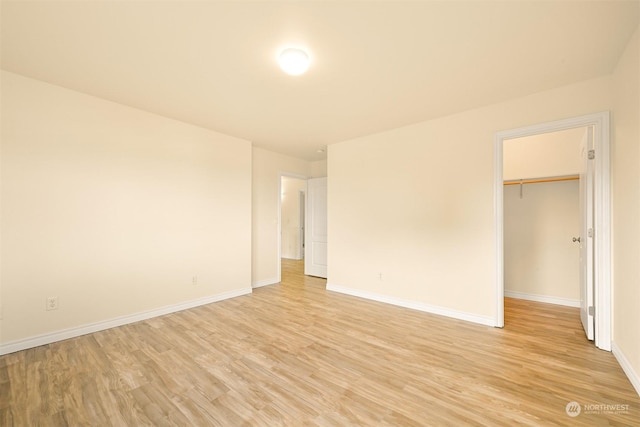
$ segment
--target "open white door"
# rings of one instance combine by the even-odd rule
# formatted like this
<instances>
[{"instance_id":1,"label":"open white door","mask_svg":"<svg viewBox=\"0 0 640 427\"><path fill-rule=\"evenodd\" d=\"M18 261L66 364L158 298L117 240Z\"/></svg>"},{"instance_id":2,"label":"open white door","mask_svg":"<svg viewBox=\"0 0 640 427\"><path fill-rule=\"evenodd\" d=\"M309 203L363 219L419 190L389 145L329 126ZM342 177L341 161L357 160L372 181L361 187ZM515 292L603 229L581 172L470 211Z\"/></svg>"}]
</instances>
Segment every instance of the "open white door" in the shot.
<instances>
[{"instance_id":1,"label":"open white door","mask_svg":"<svg viewBox=\"0 0 640 427\"><path fill-rule=\"evenodd\" d=\"M593 226L594 198L593 131L592 127L588 127L581 143L581 165L579 186L580 196L580 235L579 239L580 247L580 313L581 321L588 339L594 341L594 233Z\"/></svg>"},{"instance_id":2,"label":"open white door","mask_svg":"<svg viewBox=\"0 0 640 427\"><path fill-rule=\"evenodd\" d=\"M299 259L303 259L305 255L305 249L304 251L305 243L305 233L306 211L306 200L305 191L301 190L299 194L299 199L300 219L299 238L298 247Z\"/></svg>"},{"instance_id":3,"label":"open white door","mask_svg":"<svg viewBox=\"0 0 640 427\"><path fill-rule=\"evenodd\" d=\"M317 276L327 278L327 177L323 178L316 178L307 180L307 192L305 242L305 275Z\"/></svg>"}]
</instances>

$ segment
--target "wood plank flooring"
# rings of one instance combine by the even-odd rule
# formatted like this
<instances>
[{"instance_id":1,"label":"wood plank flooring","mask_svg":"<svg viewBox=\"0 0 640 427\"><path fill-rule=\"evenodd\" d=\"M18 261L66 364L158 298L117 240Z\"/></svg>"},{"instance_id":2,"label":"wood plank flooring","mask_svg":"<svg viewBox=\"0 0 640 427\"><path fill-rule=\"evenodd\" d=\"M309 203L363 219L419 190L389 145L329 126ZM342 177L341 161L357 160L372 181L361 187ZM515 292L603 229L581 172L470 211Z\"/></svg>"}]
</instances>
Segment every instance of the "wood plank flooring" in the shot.
<instances>
[{"instance_id":1,"label":"wood plank flooring","mask_svg":"<svg viewBox=\"0 0 640 427\"><path fill-rule=\"evenodd\" d=\"M0 426L309 426L461 426L640 425L640 400L611 353L598 350L584 338L576 309L507 299L505 330L487 327L325 291L325 280L303 276L300 261L283 261L283 283L254 290L253 294L0 357ZM571 400L581 404L582 414L570 418L564 409ZM592 405L628 405L628 409L607 412Z\"/></svg>"}]
</instances>

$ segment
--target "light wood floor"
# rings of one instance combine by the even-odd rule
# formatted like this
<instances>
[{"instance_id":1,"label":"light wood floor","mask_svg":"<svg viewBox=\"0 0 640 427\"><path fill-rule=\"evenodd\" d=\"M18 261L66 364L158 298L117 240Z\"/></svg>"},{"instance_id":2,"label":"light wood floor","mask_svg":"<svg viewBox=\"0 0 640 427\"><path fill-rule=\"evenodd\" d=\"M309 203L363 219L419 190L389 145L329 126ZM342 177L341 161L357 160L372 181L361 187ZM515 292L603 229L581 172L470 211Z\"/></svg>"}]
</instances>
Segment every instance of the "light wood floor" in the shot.
<instances>
[{"instance_id":1,"label":"light wood floor","mask_svg":"<svg viewBox=\"0 0 640 427\"><path fill-rule=\"evenodd\" d=\"M0 425L5 426L119 426L162 425L194 426L288 425L455 426L640 425L640 401L612 354L598 350L583 337L576 309L508 299L506 303L506 329L495 329L325 291L325 280L302 276L300 262L284 261L282 284L256 289L253 294L1 357L0 362ZM583 413L571 419L564 409L571 400L584 405L629 404L628 413Z\"/></svg>"}]
</instances>

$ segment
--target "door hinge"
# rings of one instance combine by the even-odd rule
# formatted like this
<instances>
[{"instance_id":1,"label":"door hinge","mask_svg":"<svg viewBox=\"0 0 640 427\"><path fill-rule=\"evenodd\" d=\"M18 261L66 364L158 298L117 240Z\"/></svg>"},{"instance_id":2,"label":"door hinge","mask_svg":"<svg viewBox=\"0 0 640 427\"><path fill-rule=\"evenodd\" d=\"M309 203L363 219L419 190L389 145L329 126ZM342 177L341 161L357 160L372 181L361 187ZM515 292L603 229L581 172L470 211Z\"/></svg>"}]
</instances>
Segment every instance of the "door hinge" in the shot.
<instances>
[{"instance_id":1,"label":"door hinge","mask_svg":"<svg viewBox=\"0 0 640 427\"><path fill-rule=\"evenodd\" d=\"M588 159L591 159L589 160L595 159L595 149L594 151L593 149L588 151Z\"/></svg>"},{"instance_id":2,"label":"door hinge","mask_svg":"<svg viewBox=\"0 0 640 427\"><path fill-rule=\"evenodd\" d=\"M588 309L588 313L590 316L594 316L595 315L595 311L594 306L589 306Z\"/></svg>"},{"instance_id":3,"label":"door hinge","mask_svg":"<svg viewBox=\"0 0 640 427\"><path fill-rule=\"evenodd\" d=\"M589 238L593 238L594 234L594 232L593 228L589 228L588 231L588 236Z\"/></svg>"}]
</instances>

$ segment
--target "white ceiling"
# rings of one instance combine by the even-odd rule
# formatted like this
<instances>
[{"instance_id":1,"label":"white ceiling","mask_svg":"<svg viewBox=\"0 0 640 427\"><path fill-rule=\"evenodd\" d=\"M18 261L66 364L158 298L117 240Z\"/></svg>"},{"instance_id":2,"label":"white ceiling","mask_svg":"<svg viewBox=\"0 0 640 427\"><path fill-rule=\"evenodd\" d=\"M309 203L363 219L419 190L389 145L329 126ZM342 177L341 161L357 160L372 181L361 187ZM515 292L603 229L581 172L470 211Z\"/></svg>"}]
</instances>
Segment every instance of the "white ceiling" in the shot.
<instances>
[{"instance_id":1,"label":"white ceiling","mask_svg":"<svg viewBox=\"0 0 640 427\"><path fill-rule=\"evenodd\" d=\"M639 20L639 1L475 1L301 2L79 1L63 2L1 1L2 69L250 140L257 146L312 161L325 157L316 150L329 144L611 73ZM313 62L307 74L293 78L280 71L275 60L277 52L285 46L307 47Z\"/></svg>"}]
</instances>

